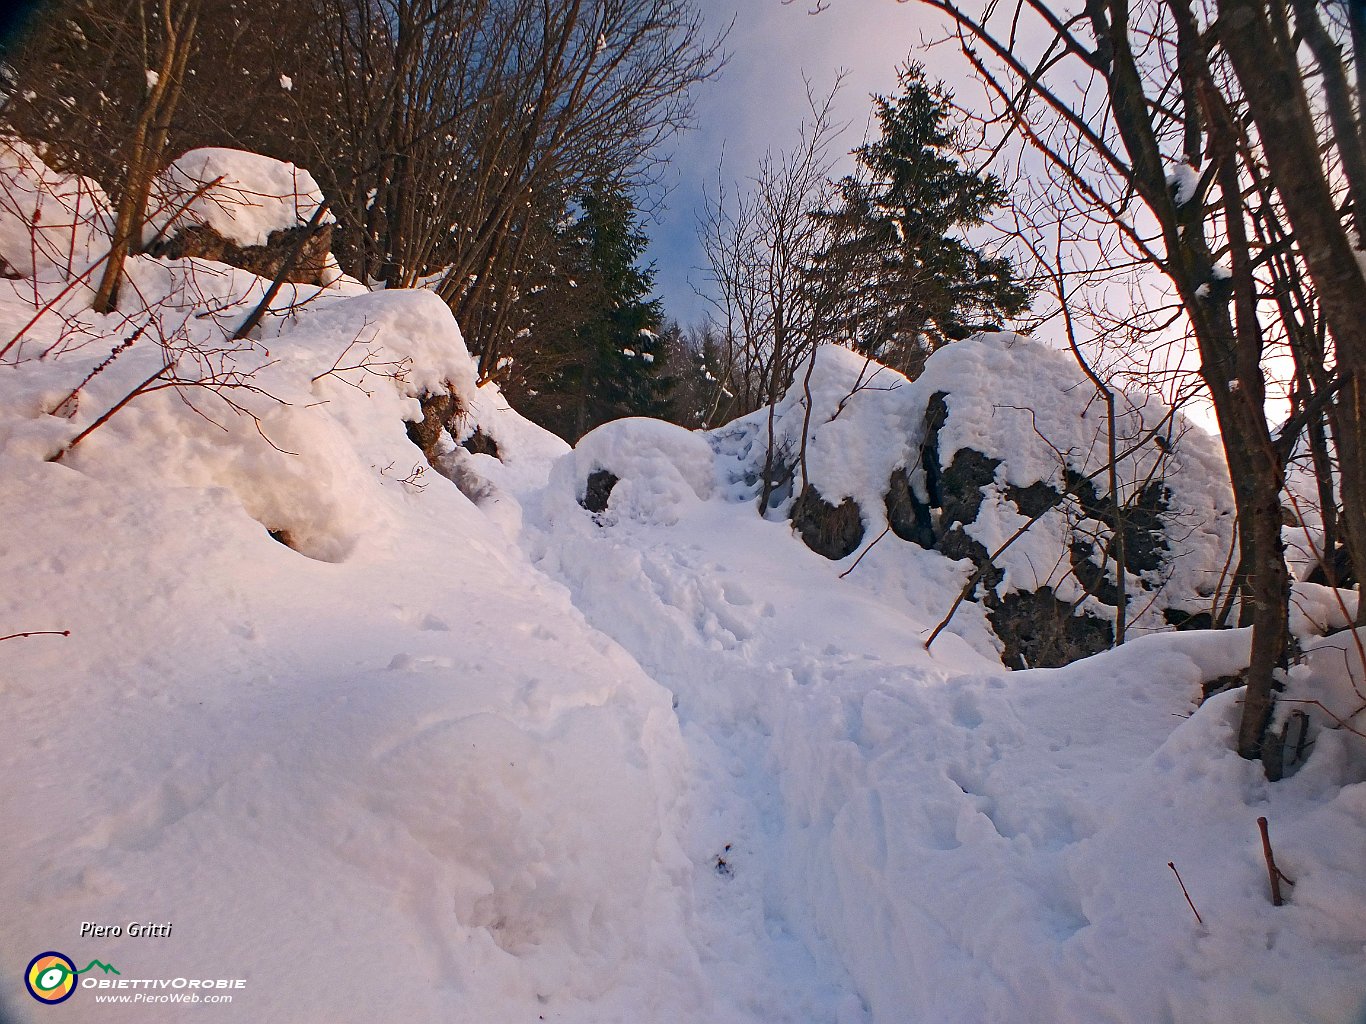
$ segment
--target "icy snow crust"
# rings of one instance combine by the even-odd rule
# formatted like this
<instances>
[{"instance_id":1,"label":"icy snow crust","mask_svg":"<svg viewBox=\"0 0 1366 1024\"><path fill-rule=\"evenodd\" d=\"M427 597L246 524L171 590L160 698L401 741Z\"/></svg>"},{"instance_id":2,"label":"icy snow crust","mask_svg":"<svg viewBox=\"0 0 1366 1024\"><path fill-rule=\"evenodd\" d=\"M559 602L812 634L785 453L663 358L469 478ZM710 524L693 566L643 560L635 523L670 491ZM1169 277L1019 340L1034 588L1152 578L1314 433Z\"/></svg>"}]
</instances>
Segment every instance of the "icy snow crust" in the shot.
<instances>
[{"instance_id":1,"label":"icy snow crust","mask_svg":"<svg viewBox=\"0 0 1366 1024\"><path fill-rule=\"evenodd\" d=\"M1202 681L1238 670L1248 656L1245 632L1151 635L1063 670L1005 673L971 613L927 655L921 641L965 577L963 564L888 537L848 577L750 505L760 420L704 437L645 420L609 424L569 452L476 382L455 322L431 294L298 289L240 359L261 390L235 393L236 413L209 394L162 391L138 398L59 463L44 461L154 367L156 345L136 342L61 416L49 412L128 330L142 300L64 340L41 323L0 373L0 633L69 628L72 635L0 643L0 885L0 1015L7 1020L184 1021L182 1007L98 1004L82 989L58 1011L36 1008L17 981L31 956L48 949L115 964L125 977L244 977L248 986L214 1016L239 1021L912 1022L1342 1022L1366 1004L1365 757L1343 731L1322 731L1299 774L1273 787L1231 751L1238 692L1192 707ZM811 381L822 429L807 458L827 497L873 498L917 441L907 390L866 390L828 422L861 367L831 351ZM261 285L214 263L136 260L129 271L143 299L163 297L162 331L206 331L205 310L234 323ZM452 449L428 471L403 431L425 389L451 388L503 458ZM1267 815L1281 866L1297 883L1286 907L1270 906L1255 819ZM175 922L167 939L79 939L79 923ZM8 337L33 315L32 281L0 291L0 335ZM577 503L593 468L621 476L606 512L593 516ZM1178 866L1205 923L1197 925L1167 864ZM1337 634L1305 672L1331 675ZM1322 611L1322 596L1303 590L1307 616Z\"/></svg>"}]
</instances>

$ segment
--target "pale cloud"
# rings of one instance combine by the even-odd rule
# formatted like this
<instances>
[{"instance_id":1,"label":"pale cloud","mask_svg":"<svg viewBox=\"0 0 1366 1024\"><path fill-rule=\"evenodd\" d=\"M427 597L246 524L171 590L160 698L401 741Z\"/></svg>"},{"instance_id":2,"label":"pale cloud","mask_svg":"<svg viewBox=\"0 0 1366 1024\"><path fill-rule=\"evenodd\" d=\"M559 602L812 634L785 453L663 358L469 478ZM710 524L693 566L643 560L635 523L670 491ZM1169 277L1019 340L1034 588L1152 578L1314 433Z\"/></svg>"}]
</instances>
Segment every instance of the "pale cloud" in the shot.
<instances>
[{"instance_id":1,"label":"pale cloud","mask_svg":"<svg viewBox=\"0 0 1366 1024\"><path fill-rule=\"evenodd\" d=\"M693 285L701 285L704 275L696 269L704 260L695 239L695 223L706 189L714 186L723 152L727 181L742 180L753 173L764 153L792 145L807 111L805 77L817 93L827 92L841 69L847 73L837 106L838 119L850 125L839 147L845 151L859 144L867 131L871 109L870 94L894 91L897 68L911 58L927 63L932 77L942 78L954 89L971 88L963 77L956 49L942 47L922 53L922 44L943 35L943 27L925 6L891 0L835 0L830 9L812 17L804 0L787 5L778 0L698 0L714 32L735 21L726 46L732 58L719 79L700 88L696 95L697 128L678 141L665 178L672 190L659 223L649 227L654 240L650 253L658 266L657 288L670 314L688 322L701 316L706 304L693 294Z\"/></svg>"}]
</instances>

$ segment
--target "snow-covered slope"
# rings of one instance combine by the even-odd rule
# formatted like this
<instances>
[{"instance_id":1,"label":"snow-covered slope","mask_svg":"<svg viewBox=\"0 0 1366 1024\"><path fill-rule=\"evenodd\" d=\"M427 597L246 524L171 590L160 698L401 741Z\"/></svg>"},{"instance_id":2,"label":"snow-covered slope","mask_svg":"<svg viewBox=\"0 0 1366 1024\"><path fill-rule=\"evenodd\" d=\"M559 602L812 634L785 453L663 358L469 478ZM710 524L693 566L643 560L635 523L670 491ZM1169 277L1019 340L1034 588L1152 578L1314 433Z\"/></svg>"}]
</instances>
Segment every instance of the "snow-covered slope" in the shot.
<instances>
[{"instance_id":1,"label":"snow-covered slope","mask_svg":"<svg viewBox=\"0 0 1366 1024\"><path fill-rule=\"evenodd\" d=\"M699 1009L696 956L686 939L688 864L678 845L684 757L668 694L610 641L586 627L562 590L532 570L495 524L449 483L429 472L405 484L420 456L404 435L405 390L429 373L473 385L450 313L430 294L380 295L334 301L276 341L261 383L290 404L265 411L259 425L215 407L226 430L187 409L170 390L142 398L58 465L36 457L42 422L30 391L8 392L2 489L4 601L0 621L14 629L69 628L71 636L8 640L3 650L4 796L0 887L6 903L4 1004L11 1015L42 1013L18 985L24 961L46 948L113 963L128 977L224 976L246 978L236 1020L438 1020L456 1008L475 1019L532 1019L550 1007L583 1020L625 1018L651 1003ZM311 383L364 324L388 358L413 360L407 383L354 373ZM79 939L80 922L174 921L170 939ZM82 990L63 1010L75 1019L147 1019L146 1007L107 1008ZM563 446L522 426L527 458L540 461ZM29 364L5 371L10 385L49 369Z\"/></svg>"},{"instance_id":2,"label":"snow-covered slope","mask_svg":"<svg viewBox=\"0 0 1366 1024\"><path fill-rule=\"evenodd\" d=\"M233 347L221 339L260 293L260 280L206 261L134 261L120 314L82 313L76 288L0 362L0 633L70 630L0 641L0 1020L180 1021L201 1013L238 1021L909 1022L1346 1021L1366 1008L1366 752L1343 730L1320 730L1308 764L1276 786L1231 752L1237 691L1194 707L1203 682L1238 670L1248 654L1242 632L1157 634L1060 670L1004 672L982 615L969 613L927 653L922 642L964 580L963 564L893 537L873 547L854 571L806 550L786 523L756 516L731 432L708 438L648 420L609 424L571 452L480 388L449 312L432 294L290 288L261 338ZM163 995L166 990L81 987L59 1008L42 1007L24 991L24 965L48 949L117 967L78 980L243 978L229 1006L97 1002L101 995ZM431 470L404 431L430 389L450 389L499 457L450 445ZM14 336L63 285L53 279L0 284L0 339ZM176 351L188 356L181 386L141 392L57 461L52 460ZM1296 884L1286 907L1270 906L1255 819L1268 816L1280 864ZM828 466L881 487L896 458L860 441L857 464ZM81 936L81 924L172 923L169 937ZM602 514L581 507L587 475L602 466L620 477ZM1341 680L1327 651L1296 681ZM836 423L874 421L879 393ZM1197 923L1168 864L1175 863L1204 922Z\"/></svg>"},{"instance_id":3,"label":"snow-covered slope","mask_svg":"<svg viewBox=\"0 0 1366 1024\"><path fill-rule=\"evenodd\" d=\"M1195 707L1203 682L1234 673L1247 662L1244 631L1151 635L1065 669L1008 673L973 649L992 650L980 624L925 651L921 643L959 586L954 562L894 539L873 547L853 573L796 545L787 523L760 520L749 505L687 493L669 481L697 476L698 447L681 431L666 442L660 425L625 420L583 440L576 469L607 465L636 482L620 509L589 517L563 460L527 518L536 564L566 582L590 622L616 639L670 689L700 783L690 847L693 862L721 869L698 883L700 899L761 935L760 921L780 923L814 953L847 969L861 1009L853 1020L932 1022L1346 1020L1365 1007L1366 885L1355 867L1366 819L1361 742L1339 731L1320 731L1314 756L1296 777L1273 786L1231 750L1239 707L1237 690ZM1281 865L1297 882L1290 906L1270 906L1256 820L1270 818ZM1167 863L1176 863L1204 919L1197 924ZM666 516L640 494L677 496Z\"/></svg>"}]
</instances>

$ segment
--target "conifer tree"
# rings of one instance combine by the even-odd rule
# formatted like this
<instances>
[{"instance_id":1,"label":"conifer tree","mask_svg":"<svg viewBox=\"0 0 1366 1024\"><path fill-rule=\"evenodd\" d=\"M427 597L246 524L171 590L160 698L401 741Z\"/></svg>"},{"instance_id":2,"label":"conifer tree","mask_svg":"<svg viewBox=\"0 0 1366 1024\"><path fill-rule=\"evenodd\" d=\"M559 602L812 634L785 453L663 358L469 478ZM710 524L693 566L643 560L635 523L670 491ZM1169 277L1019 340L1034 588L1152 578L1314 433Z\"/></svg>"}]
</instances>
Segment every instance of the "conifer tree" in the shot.
<instances>
[{"instance_id":1,"label":"conifer tree","mask_svg":"<svg viewBox=\"0 0 1366 1024\"><path fill-rule=\"evenodd\" d=\"M899 95L874 97L880 137L855 150L857 170L837 183L833 207L814 214L827 222L831 239L812 268L811 281L826 312L829 334L914 377L929 353L949 340L997 325L1027 308L1028 296L1008 258L992 256L967 241L962 233L979 226L1007 196L999 179L965 168L960 133L950 122L951 98L940 85L928 85L921 64L909 64L899 72Z\"/></svg>"},{"instance_id":2,"label":"conifer tree","mask_svg":"<svg viewBox=\"0 0 1366 1024\"><path fill-rule=\"evenodd\" d=\"M563 341L571 354L547 389L559 394L560 415L547 417L546 425L572 440L600 424L619 417L635 415L661 417L666 414L673 381L666 373L661 340L663 314L660 300L648 297L653 287L654 267L639 264L649 240L639 227L637 213L629 195L603 184L578 199L579 214L565 230L578 304L591 310Z\"/></svg>"}]
</instances>

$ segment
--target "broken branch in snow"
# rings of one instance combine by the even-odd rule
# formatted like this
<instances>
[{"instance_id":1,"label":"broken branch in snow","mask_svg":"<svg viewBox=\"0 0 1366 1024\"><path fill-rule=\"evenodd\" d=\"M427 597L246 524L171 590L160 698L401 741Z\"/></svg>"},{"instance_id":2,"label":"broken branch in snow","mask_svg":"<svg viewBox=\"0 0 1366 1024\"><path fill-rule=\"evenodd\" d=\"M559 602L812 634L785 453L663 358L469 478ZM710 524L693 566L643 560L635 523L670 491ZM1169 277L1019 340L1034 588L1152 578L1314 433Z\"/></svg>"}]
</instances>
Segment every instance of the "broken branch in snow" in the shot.
<instances>
[{"instance_id":1,"label":"broken branch in snow","mask_svg":"<svg viewBox=\"0 0 1366 1024\"><path fill-rule=\"evenodd\" d=\"M71 634L70 630L55 631L49 630L42 630L38 631L33 631L21 632L4 636L0 636L0 642L18 638L36 636L49 635L69 637Z\"/></svg>"},{"instance_id":2,"label":"broken branch in snow","mask_svg":"<svg viewBox=\"0 0 1366 1024\"><path fill-rule=\"evenodd\" d=\"M874 546L890 532L891 528L889 525L869 544L850 567L839 575L840 580L847 577L858 565Z\"/></svg>"},{"instance_id":3,"label":"broken branch in snow","mask_svg":"<svg viewBox=\"0 0 1366 1024\"><path fill-rule=\"evenodd\" d=\"M1257 821L1262 841L1263 851L1267 867L1273 905L1278 907L1283 905L1283 899L1280 885L1281 881L1293 886L1294 882L1283 873L1276 865L1268 831L1268 819L1262 815Z\"/></svg>"},{"instance_id":4,"label":"broken branch in snow","mask_svg":"<svg viewBox=\"0 0 1366 1024\"><path fill-rule=\"evenodd\" d=\"M1203 921L1190 896L1178 871L1173 862L1169 861L1168 866L1176 876L1179 885L1188 904L1192 910L1198 923L1203 925Z\"/></svg>"},{"instance_id":5,"label":"broken branch in snow","mask_svg":"<svg viewBox=\"0 0 1366 1024\"><path fill-rule=\"evenodd\" d=\"M312 239L321 226L324 218L330 210L330 203L326 199L320 203L287 253L276 274L257 305L243 320L232 334L232 340L242 340L260 324L285 281L297 263L307 242Z\"/></svg>"}]
</instances>

